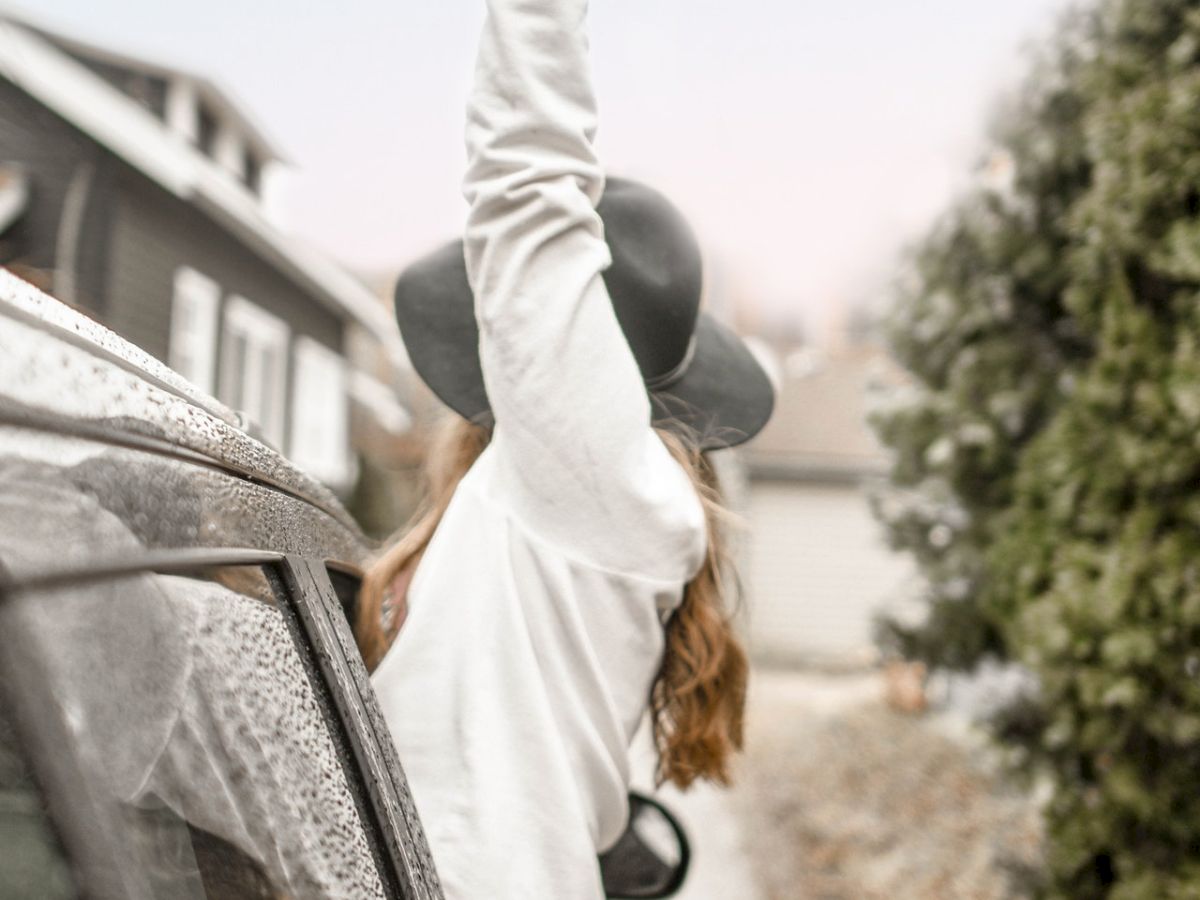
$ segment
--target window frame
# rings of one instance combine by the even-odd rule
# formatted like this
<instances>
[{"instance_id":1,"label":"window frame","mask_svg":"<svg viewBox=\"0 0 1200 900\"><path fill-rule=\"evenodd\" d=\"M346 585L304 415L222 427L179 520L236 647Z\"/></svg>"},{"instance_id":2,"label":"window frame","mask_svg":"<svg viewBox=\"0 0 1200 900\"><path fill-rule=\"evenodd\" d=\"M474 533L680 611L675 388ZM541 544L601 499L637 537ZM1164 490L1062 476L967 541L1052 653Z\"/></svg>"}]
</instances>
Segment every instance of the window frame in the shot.
<instances>
[{"instance_id":1,"label":"window frame","mask_svg":"<svg viewBox=\"0 0 1200 900\"><path fill-rule=\"evenodd\" d=\"M219 118L208 103L202 98L196 96L195 105L195 125L194 144L205 157L214 158L218 132L220 126Z\"/></svg>"},{"instance_id":2,"label":"window frame","mask_svg":"<svg viewBox=\"0 0 1200 900\"><path fill-rule=\"evenodd\" d=\"M217 367L217 342L221 288L215 280L191 267L185 265L177 268L174 275L168 345L168 365L202 391L208 394L213 392Z\"/></svg>"},{"instance_id":3,"label":"window frame","mask_svg":"<svg viewBox=\"0 0 1200 900\"><path fill-rule=\"evenodd\" d=\"M246 548L155 550L83 566L65 568L16 581L0 579L0 606L19 593L49 590L139 574L187 574L206 568L255 565L267 569L282 587L279 603L315 689L324 697L337 719L328 723L352 757L346 771L387 895L408 900L440 900L442 892L411 794L347 621L326 570L327 561ZM64 748L72 745L60 717L37 714L54 698L15 690L16 678L0 677L0 701L13 722L15 731L75 876L87 896L120 897L124 884L113 868L112 822L90 798L90 788ZM0 640L0 676L13 665L29 664L6 654L10 646ZM22 689L27 687L30 679L21 678Z\"/></svg>"},{"instance_id":4,"label":"window frame","mask_svg":"<svg viewBox=\"0 0 1200 900\"><path fill-rule=\"evenodd\" d=\"M219 399L231 407L245 413L260 429L264 438L276 448L283 451L284 445L290 363L291 329L285 321L240 295L234 293L226 301L222 319ZM246 366L239 378L235 361L239 338L246 346ZM272 389L268 393L264 384L267 367L266 356L273 355ZM249 408L245 400L250 397L256 398L258 408Z\"/></svg>"},{"instance_id":5,"label":"window frame","mask_svg":"<svg viewBox=\"0 0 1200 900\"><path fill-rule=\"evenodd\" d=\"M343 486L350 478L349 429L349 378L347 362L341 354L307 335L299 335L294 339L291 409L287 456L297 465L327 484L337 487ZM310 439L310 427L316 423L313 398L321 411L318 431L322 439L315 442ZM328 388L331 392L328 396L321 394L315 398L306 390L310 381L321 390Z\"/></svg>"}]
</instances>

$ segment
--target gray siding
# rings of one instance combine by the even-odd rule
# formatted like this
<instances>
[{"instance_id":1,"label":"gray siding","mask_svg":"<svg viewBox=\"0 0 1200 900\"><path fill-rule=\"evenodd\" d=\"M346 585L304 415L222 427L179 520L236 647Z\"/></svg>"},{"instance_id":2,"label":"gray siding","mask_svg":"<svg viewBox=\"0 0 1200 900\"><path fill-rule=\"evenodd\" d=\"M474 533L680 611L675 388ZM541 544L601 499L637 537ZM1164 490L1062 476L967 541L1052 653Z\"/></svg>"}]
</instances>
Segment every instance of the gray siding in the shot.
<instances>
[{"instance_id":1,"label":"gray siding","mask_svg":"<svg viewBox=\"0 0 1200 900\"><path fill-rule=\"evenodd\" d=\"M107 252L106 239L111 181L118 163L112 156L66 122L8 82L0 78L0 163L19 163L31 177L31 199L28 211L0 240L0 264L20 263L53 274L60 261L58 242L64 202L71 180L92 172L90 196L84 213L84 228L91 240L81 240L74 297L66 298L93 313L104 315L103 285Z\"/></svg>"},{"instance_id":2,"label":"gray siding","mask_svg":"<svg viewBox=\"0 0 1200 900\"><path fill-rule=\"evenodd\" d=\"M167 357L174 272L186 264L220 283L223 298L236 293L289 323L293 336L306 335L342 353L343 322L340 317L296 286L206 216L129 169L119 178L111 238L110 276L107 293L110 298L108 325L161 360Z\"/></svg>"},{"instance_id":3,"label":"gray siding","mask_svg":"<svg viewBox=\"0 0 1200 900\"><path fill-rule=\"evenodd\" d=\"M161 360L168 361L171 304L175 271L184 264L215 280L221 286L221 317L228 298L236 293L288 323L292 339L304 334L342 354L344 322L333 312L309 296L204 215L131 170L120 176L112 225L107 325ZM284 410L283 435L290 435L294 384L293 359L290 355ZM216 350L219 370L222 333L219 329Z\"/></svg>"}]
</instances>

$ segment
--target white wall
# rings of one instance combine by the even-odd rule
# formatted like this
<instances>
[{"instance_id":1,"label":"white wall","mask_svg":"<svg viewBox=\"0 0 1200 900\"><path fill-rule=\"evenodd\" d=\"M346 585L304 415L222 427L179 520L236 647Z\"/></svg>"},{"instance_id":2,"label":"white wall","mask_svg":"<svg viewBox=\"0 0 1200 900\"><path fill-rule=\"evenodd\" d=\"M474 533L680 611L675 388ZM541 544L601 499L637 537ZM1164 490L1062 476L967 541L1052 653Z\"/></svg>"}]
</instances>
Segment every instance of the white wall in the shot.
<instances>
[{"instance_id":1,"label":"white wall","mask_svg":"<svg viewBox=\"0 0 1200 900\"><path fill-rule=\"evenodd\" d=\"M857 486L794 482L758 481L751 483L748 514L751 531L747 575L747 610L750 650L756 659L773 662L848 665L873 660L872 616L886 605L902 600L911 590L913 567L907 558L892 552L885 544L881 528L873 517L864 493Z\"/></svg>"}]
</instances>

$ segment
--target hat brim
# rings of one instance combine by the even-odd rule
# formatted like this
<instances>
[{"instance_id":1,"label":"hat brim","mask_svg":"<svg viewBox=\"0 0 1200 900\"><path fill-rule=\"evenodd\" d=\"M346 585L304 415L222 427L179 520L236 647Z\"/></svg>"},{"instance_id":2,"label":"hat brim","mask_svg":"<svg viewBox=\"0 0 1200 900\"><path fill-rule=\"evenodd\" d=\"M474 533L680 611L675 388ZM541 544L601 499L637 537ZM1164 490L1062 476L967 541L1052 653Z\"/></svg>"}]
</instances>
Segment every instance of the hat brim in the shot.
<instances>
[{"instance_id":1,"label":"hat brim","mask_svg":"<svg viewBox=\"0 0 1200 900\"><path fill-rule=\"evenodd\" d=\"M465 418L483 424L491 424L490 405L486 394L478 351L479 334L461 241L454 241L418 260L401 274L394 291L394 309L403 342L413 366L424 382L441 401Z\"/></svg>"},{"instance_id":2,"label":"hat brim","mask_svg":"<svg viewBox=\"0 0 1200 900\"><path fill-rule=\"evenodd\" d=\"M681 433L690 440L697 441L701 450L714 450L735 446L749 440L763 428L771 416L774 405L774 390L764 370L739 336L707 313L701 312L697 320L695 334L696 345L692 361L679 381L668 387L651 393L654 424Z\"/></svg>"},{"instance_id":3,"label":"hat brim","mask_svg":"<svg viewBox=\"0 0 1200 900\"><path fill-rule=\"evenodd\" d=\"M479 333L459 241L429 255L404 273L395 290L395 310L400 330L415 370L438 398L465 419L490 426L492 418L478 353ZM737 446L757 434L771 416L775 395L768 377L743 341L728 328L703 311L698 317L695 330L695 350L690 364L680 380L651 394L653 423L679 434L705 451Z\"/></svg>"}]
</instances>

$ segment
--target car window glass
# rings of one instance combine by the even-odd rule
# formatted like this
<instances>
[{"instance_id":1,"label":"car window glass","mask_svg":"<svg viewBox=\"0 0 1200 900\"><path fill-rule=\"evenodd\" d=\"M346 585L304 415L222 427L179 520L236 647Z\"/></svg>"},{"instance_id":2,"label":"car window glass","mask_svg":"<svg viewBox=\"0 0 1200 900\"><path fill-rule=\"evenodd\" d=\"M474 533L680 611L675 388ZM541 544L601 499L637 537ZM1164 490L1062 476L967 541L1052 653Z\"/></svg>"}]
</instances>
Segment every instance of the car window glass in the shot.
<instances>
[{"instance_id":1,"label":"car window glass","mask_svg":"<svg viewBox=\"0 0 1200 900\"><path fill-rule=\"evenodd\" d=\"M72 876L39 791L33 782L5 710L0 707L0 849L0 898L42 898L46 900L65 900L76 896Z\"/></svg>"},{"instance_id":2,"label":"car window glass","mask_svg":"<svg viewBox=\"0 0 1200 900\"><path fill-rule=\"evenodd\" d=\"M326 565L326 573L344 614L351 624L355 621L357 611L358 595L361 585L361 577L339 567Z\"/></svg>"},{"instance_id":3,"label":"car window glass","mask_svg":"<svg viewBox=\"0 0 1200 900\"><path fill-rule=\"evenodd\" d=\"M14 595L0 607L0 652L8 697L40 699L41 717L57 716L71 746L55 748L83 778L91 819L103 827L113 870L103 874L129 896L197 898L303 896L382 897L383 888L337 746L277 597L275 583L259 566L212 569L200 577L148 573Z\"/></svg>"}]
</instances>

